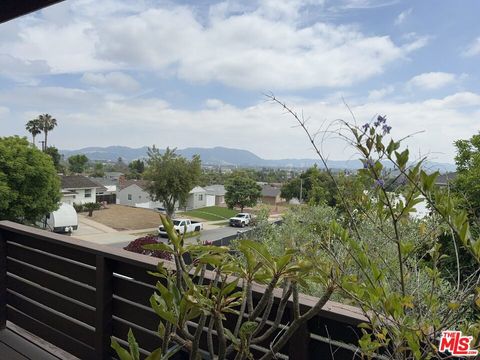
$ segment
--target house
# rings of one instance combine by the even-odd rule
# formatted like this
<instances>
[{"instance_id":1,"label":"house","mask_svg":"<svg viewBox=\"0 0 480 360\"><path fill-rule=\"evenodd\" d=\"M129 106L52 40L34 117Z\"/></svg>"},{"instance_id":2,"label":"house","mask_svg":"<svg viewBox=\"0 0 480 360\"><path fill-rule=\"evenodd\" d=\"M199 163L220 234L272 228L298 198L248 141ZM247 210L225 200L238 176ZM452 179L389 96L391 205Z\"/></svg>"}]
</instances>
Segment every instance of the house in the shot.
<instances>
[{"instance_id":1,"label":"house","mask_svg":"<svg viewBox=\"0 0 480 360\"><path fill-rule=\"evenodd\" d=\"M211 204L207 205L207 193L205 189L201 187L197 186L192 189L189 193L189 195L187 199L186 208L187 210L196 209L208 206L212 206L214 205L214 201L213 197L210 197L210 203Z\"/></svg>"},{"instance_id":2,"label":"house","mask_svg":"<svg viewBox=\"0 0 480 360\"><path fill-rule=\"evenodd\" d=\"M280 188L274 187L270 185L267 184L262 186L261 195L261 202L264 204L274 205L278 205L280 203L285 202L285 199L281 198L280 194L281 192Z\"/></svg>"},{"instance_id":3,"label":"house","mask_svg":"<svg viewBox=\"0 0 480 360\"><path fill-rule=\"evenodd\" d=\"M439 175L436 179L435 184L440 187L446 187L452 183L456 178L457 177L457 173L455 172L449 172L451 173L447 173Z\"/></svg>"},{"instance_id":4,"label":"house","mask_svg":"<svg viewBox=\"0 0 480 360\"><path fill-rule=\"evenodd\" d=\"M225 195L226 191L224 185L220 185L216 184L218 185L210 185L203 188L206 190L207 196L207 205L205 206L210 206L216 205L217 206L221 206L225 204ZM213 196L214 198L214 203L211 205L211 201L210 197Z\"/></svg>"},{"instance_id":5,"label":"house","mask_svg":"<svg viewBox=\"0 0 480 360\"><path fill-rule=\"evenodd\" d=\"M79 175L75 175L71 176L60 175L61 185L61 191L62 195L61 202L63 202L71 205L76 204L82 204L96 202L96 190L103 187L87 177Z\"/></svg>"},{"instance_id":6,"label":"house","mask_svg":"<svg viewBox=\"0 0 480 360\"><path fill-rule=\"evenodd\" d=\"M116 204L116 197L118 185L118 181L112 180L107 178L99 177L91 177L91 179L101 186L96 190L96 194L97 202L105 202L109 204Z\"/></svg>"},{"instance_id":7,"label":"house","mask_svg":"<svg viewBox=\"0 0 480 360\"><path fill-rule=\"evenodd\" d=\"M117 192L117 204L125 205L144 208L148 208L153 209L159 207L163 207L163 204L161 202L155 201L151 198L147 190L148 181L144 180L136 180L134 179L121 182L120 188Z\"/></svg>"}]
</instances>

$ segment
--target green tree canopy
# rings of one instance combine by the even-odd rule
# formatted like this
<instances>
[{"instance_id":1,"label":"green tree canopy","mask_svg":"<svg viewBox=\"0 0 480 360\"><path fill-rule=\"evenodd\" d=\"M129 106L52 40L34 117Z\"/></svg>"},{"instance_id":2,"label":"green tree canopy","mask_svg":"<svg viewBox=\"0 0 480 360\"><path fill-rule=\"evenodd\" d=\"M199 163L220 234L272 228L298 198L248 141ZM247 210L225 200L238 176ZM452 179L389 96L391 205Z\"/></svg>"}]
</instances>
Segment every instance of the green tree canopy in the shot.
<instances>
[{"instance_id":1,"label":"green tree canopy","mask_svg":"<svg viewBox=\"0 0 480 360\"><path fill-rule=\"evenodd\" d=\"M89 160L86 155L82 154L79 154L71 156L68 159L69 166L69 170L73 173L83 173Z\"/></svg>"},{"instance_id":2,"label":"green tree canopy","mask_svg":"<svg viewBox=\"0 0 480 360\"><path fill-rule=\"evenodd\" d=\"M237 205L243 211L244 207L251 206L255 206L258 200L261 196L261 187L243 171L238 171L233 173L227 181L225 185L226 194L225 195L225 202L229 208L233 208Z\"/></svg>"},{"instance_id":3,"label":"green tree canopy","mask_svg":"<svg viewBox=\"0 0 480 360\"><path fill-rule=\"evenodd\" d=\"M281 197L289 200L293 198L296 198L300 199L300 194L301 192L302 201L311 203L312 204L318 204L325 203L331 206L334 206L336 202L335 198L336 188L331 178L325 171L320 171L316 165L315 165L297 177L285 183L281 190Z\"/></svg>"},{"instance_id":4,"label":"green tree canopy","mask_svg":"<svg viewBox=\"0 0 480 360\"><path fill-rule=\"evenodd\" d=\"M143 172L144 174L145 168L145 163L143 160L137 159L138 160L134 160L128 164L129 172L129 173L126 178L133 179L141 179Z\"/></svg>"},{"instance_id":5,"label":"green tree canopy","mask_svg":"<svg viewBox=\"0 0 480 360\"><path fill-rule=\"evenodd\" d=\"M468 140L458 140L454 143L457 149L455 160L457 168L457 176L454 182L454 189L464 206L468 208L475 217L479 217L480 211L480 133L475 135L474 135Z\"/></svg>"},{"instance_id":6,"label":"green tree canopy","mask_svg":"<svg viewBox=\"0 0 480 360\"><path fill-rule=\"evenodd\" d=\"M0 138L0 220L10 220L20 222L35 222L58 207L58 203L60 199L60 182L56 170L50 157L29 144L28 140L16 136Z\"/></svg>"},{"instance_id":7,"label":"green tree canopy","mask_svg":"<svg viewBox=\"0 0 480 360\"><path fill-rule=\"evenodd\" d=\"M45 153L49 155L51 158L57 171L58 172L62 172L64 171L64 167L61 163L62 156L61 155L56 147L52 146L49 147L45 149Z\"/></svg>"},{"instance_id":8,"label":"green tree canopy","mask_svg":"<svg viewBox=\"0 0 480 360\"><path fill-rule=\"evenodd\" d=\"M28 121L25 126L27 131L32 135L32 143L35 147L35 137L41 133L41 126L40 122L38 118L36 118Z\"/></svg>"},{"instance_id":9,"label":"green tree canopy","mask_svg":"<svg viewBox=\"0 0 480 360\"><path fill-rule=\"evenodd\" d=\"M169 217L173 217L175 210L175 204L178 202L180 206L185 205L190 191L198 182L201 172L201 164L200 157L196 155L190 160L187 159L175 153L175 149L167 149L162 155L157 148L154 146L148 149L148 153L147 168L144 174L144 179L149 181L148 191L153 200L162 202Z\"/></svg>"},{"instance_id":10,"label":"green tree canopy","mask_svg":"<svg viewBox=\"0 0 480 360\"><path fill-rule=\"evenodd\" d=\"M47 149L48 147L48 133L52 131L57 125L57 120L54 118L49 114L43 114L38 116L39 126L40 130L44 132L44 141L43 150Z\"/></svg>"},{"instance_id":11,"label":"green tree canopy","mask_svg":"<svg viewBox=\"0 0 480 360\"><path fill-rule=\"evenodd\" d=\"M93 167L92 176L97 177L104 177L105 175L105 171L104 166L102 163L98 162L96 162Z\"/></svg>"}]
</instances>

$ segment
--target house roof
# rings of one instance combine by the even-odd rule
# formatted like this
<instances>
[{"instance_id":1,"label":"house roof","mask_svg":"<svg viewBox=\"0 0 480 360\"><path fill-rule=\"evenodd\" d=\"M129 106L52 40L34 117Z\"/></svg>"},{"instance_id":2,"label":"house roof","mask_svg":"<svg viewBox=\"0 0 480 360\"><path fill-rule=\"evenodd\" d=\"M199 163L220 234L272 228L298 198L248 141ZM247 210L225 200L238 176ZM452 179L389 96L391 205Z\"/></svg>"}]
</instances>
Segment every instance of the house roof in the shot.
<instances>
[{"instance_id":1,"label":"house roof","mask_svg":"<svg viewBox=\"0 0 480 360\"><path fill-rule=\"evenodd\" d=\"M131 179L133 180L128 180L124 182L120 185L120 189L122 190L132 185L136 185L142 189L142 190L146 190L148 185L148 181L144 180Z\"/></svg>"},{"instance_id":2,"label":"house roof","mask_svg":"<svg viewBox=\"0 0 480 360\"><path fill-rule=\"evenodd\" d=\"M60 175L61 183L61 188L64 189L75 189L92 188L96 188L100 187L100 185L92 180L84 176L79 175L75 175L71 176Z\"/></svg>"},{"instance_id":3,"label":"house roof","mask_svg":"<svg viewBox=\"0 0 480 360\"><path fill-rule=\"evenodd\" d=\"M263 185L262 188L261 195L264 197L275 197L279 195L281 191L280 190L279 188L274 187L270 185Z\"/></svg>"},{"instance_id":4,"label":"house roof","mask_svg":"<svg viewBox=\"0 0 480 360\"><path fill-rule=\"evenodd\" d=\"M224 185L221 185L218 184L214 185L210 185L205 187L204 189L205 189L207 193L212 194L216 196L224 196L226 192Z\"/></svg>"},{"instance_id":5,"label":"house roof","mask_svg":"<svg viewBox=\"0 0 480 360\"><path fill-rule=\"evenodd\" d=\"M435 183L439 186L445 186L449 184L451 182L457 177L457 173L455 172L449 172L451 173L447 173L439 175L436 179Z\"/></svg>"},{"instance_id":6,"label":"house roof","mask_svg":"<svg viewBox=\"0 0 480 360\"><path fill-rule=\"evenodd\" d=\"M197 186L195 187L189 192L190 194L197 193L203 193L207 191L204 188Z\"/></svg>"}]
</instances>

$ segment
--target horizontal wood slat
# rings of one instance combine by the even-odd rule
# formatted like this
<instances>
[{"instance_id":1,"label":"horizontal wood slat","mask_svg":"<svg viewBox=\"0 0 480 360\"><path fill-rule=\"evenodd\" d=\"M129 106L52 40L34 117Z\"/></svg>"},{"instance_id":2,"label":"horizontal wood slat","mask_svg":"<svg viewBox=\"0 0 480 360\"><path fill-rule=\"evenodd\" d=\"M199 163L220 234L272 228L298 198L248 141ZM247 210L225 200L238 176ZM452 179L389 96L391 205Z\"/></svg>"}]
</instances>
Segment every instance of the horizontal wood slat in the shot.
<instances>
[{"instance_id":1,"label":"horizontal wood slat","mask_svg":"<svg viewBox=\"0 0 480 360\"><path fill-rule=\"evenodd\" d=\"M73 282L69 280L28 265L11 259L7 259L7 266L8 272L17 275L17 276L28 280L41 286L59 293L74 299L91 306L95 306L95 293L94 289L88 287L88 286Z\"/></svg>"},{"instance_id":2,"label":"horizontal wood slat","mask_svg":"<svg viewBox=\"0 0 480 360\"><path fill-rule=\"evenodd\" d=\"M49 307L66 315L83 322L91 326L94 326L95 320L95 308L89 306L63 296L54 292L48 291L44 288L20 278L17 278L14 274L7 277L7 287L12 290L26 297L34 300L39 303Z\"/></svg>"},{"instance_id":3,"label":"horizontal wood slat","mask_svg":"<svg viewBox=\"0 0 480 360\"><path fill-rule=\"evenodd\" d=\"M128 332L131 328L137 341L142 348L150 352L151 352L161 346L162 340L158 335L151 332L146 329L136 326L136 324L132 324L119 319L114 318L113 323L113 336L122 339L127 340Z\"/></svg>"},{"instance_id":4,"label":"horizontal wood slat","mask_svg":"<svg viewBox=\"0 0 480 360\"><path fill-rule=\"evenodd\" d=\"M71 260L91 266L95 266L95 255L84 251L80 251L77 249L66 247L65 245L42 241L37 240L39 239L34 239L25 235L10 232L6 232L6 241L17 243L35 249L59 256L63 258Z\"/></svg>"},{"instance_id":5,"label":"horizontal wood slat","mask_svg":"<svg viewBox=\"0 0 480 360\"><path fill-rule=\"evenodd\" d=\"M147 329L153 331L157 331L160 318L151 308L142 307L114 297L113 302L113 316L115 316L138 325L139 326Z\"/></svg>"},{"instance_id":6,"label":"horizontal wood slat","mask_svg":"<svg viewBox=\"0 0 480 360\"><path fill-rule=\"evenodd\" d=\"M94 330L86 326L76 322L62 314L54 312L49 308L39 304L9 290L7 294L8 305L13 307L21 311L27 315L38 320L39 321L82 342L93 347L94 335Z\"/></svg>"},{"instance_id":7,"label":"horizontal wood slat","mask_svg":"<svg viewBox=\"0 0 480 360\"><path fill-rule=\"evenodd\" d=\"M12 307L8 306L7 309L7 315L8 319L22 328L51 343L57 346L73 355L85 360L94 358L95 354L93 348L88 346L65 334L43 323Z\"/></svg>"},{"instance_id":8,"label":"horizontal wood slat","mask_svg":"<svg viewBox=\"0 0 480 360\"><path fill-rule=\"evenodd\" d=\"M14 258L33 266L50 271L68 278L91 286L95 286L95 269L89 268L82 266L77 263L51 256L44 252L41 252L17 245L13 243L7 242L7 253L10 258Z\"/></svg>"},{"instance_id":9,"label":"horizontal wood slat","mask_svg":"<svg viewBox=\"0 0 480 360\"><path fill-rule=\"evenodd\" d=\"M117 261L113 261L112 267L114 274L119 274L129 278L135 279L137 281L145 283L151 285L155 285L158 278L155 277L147 273L148 270L154 271L154 268L150 270L148 266L143 267Z\"/></svg>"},{"instance_id":10,"label":"horizontal wood slat","mask_svg":"<svg viewBox=\"0 0 480 360\"><path fill-rule=\"evenodd\" d=\"M148 307L150 306L149 297L155 292L155 288L144 283L136 282L136 281L114 276L113 281L113 293L120 297Z\"/></svg>"}]
</instances>

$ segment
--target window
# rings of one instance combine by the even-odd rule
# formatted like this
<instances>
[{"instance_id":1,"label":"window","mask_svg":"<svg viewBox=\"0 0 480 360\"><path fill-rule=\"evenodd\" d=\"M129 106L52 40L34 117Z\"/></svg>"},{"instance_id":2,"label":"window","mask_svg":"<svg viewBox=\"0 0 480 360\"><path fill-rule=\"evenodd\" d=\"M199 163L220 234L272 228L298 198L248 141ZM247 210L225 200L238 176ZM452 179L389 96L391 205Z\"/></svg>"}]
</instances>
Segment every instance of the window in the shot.
<instances>
[{"instance_id":1,"label":"window","mask_svg":"<svg viewBox=\"0 0 480 360\"><path fill-rule=\"evenodd\" d=\"M132 200L132 194L128 194L127 196L128 200Z\"/></svg>"},{"instance_id":2,"label":"window","mask_svg":"<svg viewBox=\"0 0 480 360\"><path fill-rule=\"evenodd\" d=\"M85 198L90 198L91 196L91 194L92 190L90 189L85 189Z\"/></svg>"},{"instance_id":3,"label":"window","mask_svg":"<svg viewBox=\"0 0 480 360\"><path fill-rule=\"evenodd\" d=\"M201 201L203 201L203 194L199 194L198 196L198 200Z\"/></svg>"}]
</instances>

